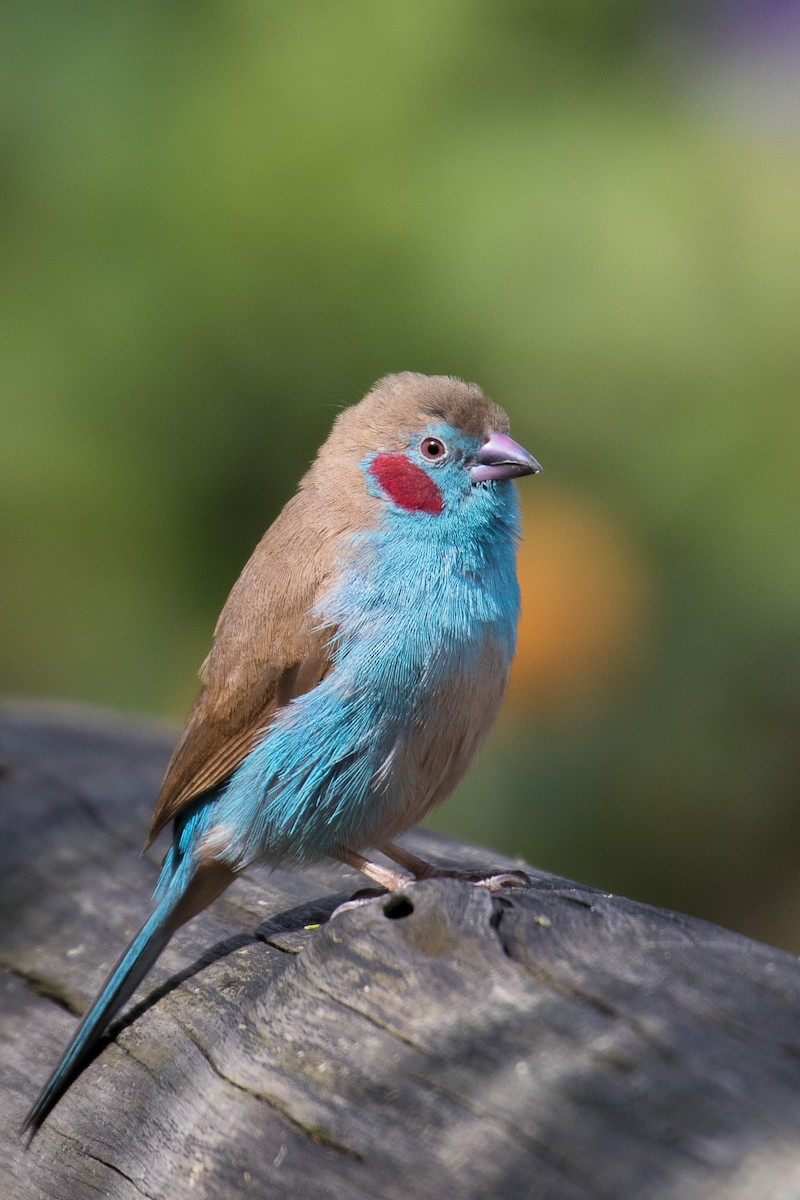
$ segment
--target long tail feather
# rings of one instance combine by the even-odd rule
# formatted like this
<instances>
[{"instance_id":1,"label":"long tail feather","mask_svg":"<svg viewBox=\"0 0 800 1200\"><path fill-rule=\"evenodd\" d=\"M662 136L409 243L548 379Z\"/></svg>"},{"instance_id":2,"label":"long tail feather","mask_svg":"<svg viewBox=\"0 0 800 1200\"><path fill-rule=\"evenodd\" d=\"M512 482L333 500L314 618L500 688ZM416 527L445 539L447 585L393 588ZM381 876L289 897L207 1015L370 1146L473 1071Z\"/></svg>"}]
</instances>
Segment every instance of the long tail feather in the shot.
<instances>
[{"instance_id":1,"label":"long tail feather","mask_svg":"<svg viewBox=\"0 0 800 1200\"><path fill-rule=\"evenodd\" d=\"M156 908L133 939L111 972L94 1002L85 1013L61 1059L22 1123L22 1131L35 1131L76 1077L89 1058L110 1021L130 997L168 943L176 926L173 919L174 902L168 894Z\"/></svg>"}]
</instances>

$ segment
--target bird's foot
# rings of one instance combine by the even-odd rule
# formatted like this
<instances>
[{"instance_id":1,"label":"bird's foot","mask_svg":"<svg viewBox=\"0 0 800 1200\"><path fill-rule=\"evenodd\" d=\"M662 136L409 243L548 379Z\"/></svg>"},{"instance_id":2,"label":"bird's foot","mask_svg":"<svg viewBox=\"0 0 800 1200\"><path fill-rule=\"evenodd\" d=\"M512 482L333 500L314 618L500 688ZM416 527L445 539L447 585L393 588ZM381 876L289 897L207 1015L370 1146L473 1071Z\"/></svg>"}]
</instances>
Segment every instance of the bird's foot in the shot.
<instances>
[{"instance_id":1,"label":"bird's foot","mask_svg":"<svg viewBox=\"0 0 800 1200\"><path fill-rule=\"evenodd\" d=\"M530 877L522 871L516 870L488 873L481 871L469 871L441 867L428 862L397 845L390 843L380 848L383 853L406 870L400 871L380 863L375 863L356 852L348 852L342 855L343 861L360 871L383 889L390 892L396 892L417 881L435 878L452 878L466 881L495 893L509 887L528 887L532 885ZM378 893L370 890L355 896L337 907L332 916L360 906L374 898Z\"/></svg>"},{"instance_id":2,"label":"bird's foot","mask_svg":"<svg viewBox=\"0 0 800 1200\"><path fill-rule=\"evenodd\" d=\"M384 891L395 892L414 882L414 878L392 868L378 863L374 863L355 852L350 852L343 856L343 860L361 872L380 887L381 891L374 889L362 889L349 900L338 906L330 916L334 917L347 910L358 908L374 899Z\"/></svg>"},{"instance_id":3,"label":"bird's foot","mask_svg":"<svg viewBox=\"0 0 800 1200\"><path fill-rule=\"evenodd\" d=\"M437 878L455 878L470 882L477 886L485 887L491 892L497 892L507 887L532 887L532 880L525 872L518 870L487 873L482 871L468 871L441 867L430 863L396 844L390 843L380 848L384 854L412 873L414 880Z\"/></svg>"},{"instance_id":4,"label":"bird's foot","mask_svg":"<svg viewBox=\"0 0 800 1200\"><path fill-rule=\"evenodd\" d=\"M495 873L487 875L480 872L452 872L456 877L468 880L477 886L486 887L491 893L496 893L508 887L531 887L534 883L527 874L520 870L513 870Z\"/></svg>"},{"instance_id":5,"label":"bird's foot","mask_svg":"<svg viewBox=\"0 0 800 1200\"><path fill-rule=\"evenodd\" d=\"M486 872L441 868L430 864L428 871L416 877L420 879L443 878L459 879L487 889L490 893L497 893L508 887L532 887L532 881L528 875L521 871L506 871L487 874Z\"/></svg>"},{"instance_id":6,"label":"bird's foot","mask_svg":"<svg viewBox=\"0 0 800 1200\"><path fill-rule=\"evenodd\" d=\"M369 890L365 889L348 900L338 905L331 914L329 919L333 919L340 914L346 911L358 908L370 902L382 893L377 891Z\"/></svg>"}]
</instances>

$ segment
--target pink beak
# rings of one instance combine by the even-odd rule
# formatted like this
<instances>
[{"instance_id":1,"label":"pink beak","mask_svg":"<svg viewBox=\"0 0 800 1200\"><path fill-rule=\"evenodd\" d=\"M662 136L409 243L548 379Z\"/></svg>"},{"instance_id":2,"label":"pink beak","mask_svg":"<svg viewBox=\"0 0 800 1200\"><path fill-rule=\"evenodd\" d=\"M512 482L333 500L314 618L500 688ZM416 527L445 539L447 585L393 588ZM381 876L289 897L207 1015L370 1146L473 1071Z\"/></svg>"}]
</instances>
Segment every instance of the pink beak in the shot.
<instances>
[{"instance_id":1,"label":"pink beak","mask_svg":"<svg viewBox=\"0 0 800 1200\"><path fill-rule=\"evenodd\" d=\"M536 459L526 450L506 434L493 432L477 453L473 464L469 469L473 481L478 482L494 480L506 480L523 475L539 473L542 469Z\"/></svg>"}]
</instances>

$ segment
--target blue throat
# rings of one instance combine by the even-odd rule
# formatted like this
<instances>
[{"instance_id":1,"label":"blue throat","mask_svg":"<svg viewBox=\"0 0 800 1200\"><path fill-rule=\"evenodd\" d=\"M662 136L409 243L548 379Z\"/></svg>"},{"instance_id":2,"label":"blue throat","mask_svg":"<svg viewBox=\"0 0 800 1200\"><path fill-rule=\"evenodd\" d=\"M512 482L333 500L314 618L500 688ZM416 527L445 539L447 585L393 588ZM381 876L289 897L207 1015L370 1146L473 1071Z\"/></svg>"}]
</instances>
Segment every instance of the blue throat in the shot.
<instances>
[{"instance_id":1,"label":"blue throat","mask_svg":"<svg viewBox=\"0 0 800 1200\"><path fill-rule=\"evenodd\" d=\"M266 734L220 791L200 798L179 820L174 852L168 854L162 878L165 884L186 852L213 826L230 829L230 844L222 857L236 870L260 860L302 865L353 848L368 846L403 799L390 784L378 785L382 767L400 738L413 735L414 722L422 720L427 700L451 689L454 676L480 670L481 651L490 637L509 663L513 656L519 607L515 562L519 522L514 484L482 485L471 503L449 505L441 515L405 512L388 505L379 528L353 536L343 545L340 579L316 610L321 626L332 628L333 668L322 682L278 712Z\"/></svg>"}]
</instances>

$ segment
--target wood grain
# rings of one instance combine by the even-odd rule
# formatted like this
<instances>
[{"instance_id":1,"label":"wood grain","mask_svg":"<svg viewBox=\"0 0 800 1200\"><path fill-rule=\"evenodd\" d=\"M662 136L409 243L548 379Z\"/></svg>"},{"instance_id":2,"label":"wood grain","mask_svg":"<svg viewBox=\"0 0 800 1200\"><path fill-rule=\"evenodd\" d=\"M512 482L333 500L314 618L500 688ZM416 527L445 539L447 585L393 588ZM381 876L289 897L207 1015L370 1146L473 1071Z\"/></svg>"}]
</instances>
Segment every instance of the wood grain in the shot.
<instances>
[{"instance_id":1,"label":"wood grain","mask_svg":"<svg viewBox=\"0 0 800 1200\"><path fill-rule=\"evenodd\" d=\"M714 926L532 871L533 885L496 896L457 880L435 879L330 916L363 882L344 867L248 876L177 936L126 1016L27 1148L15 1131L86 1003L146 911L160 854L138 855L174 736L171 731L75 708L14 708L0 716L0 1033L4 1079L0 1103L0 1194L4 1200L267 1197L338 1200L515 1196L549 1200L787 1200L800 1197L800 963L792 956ZM415 852L469 868L519 866L499 855L417 833L406 842Z\"/></svg>"}]
</instances>

